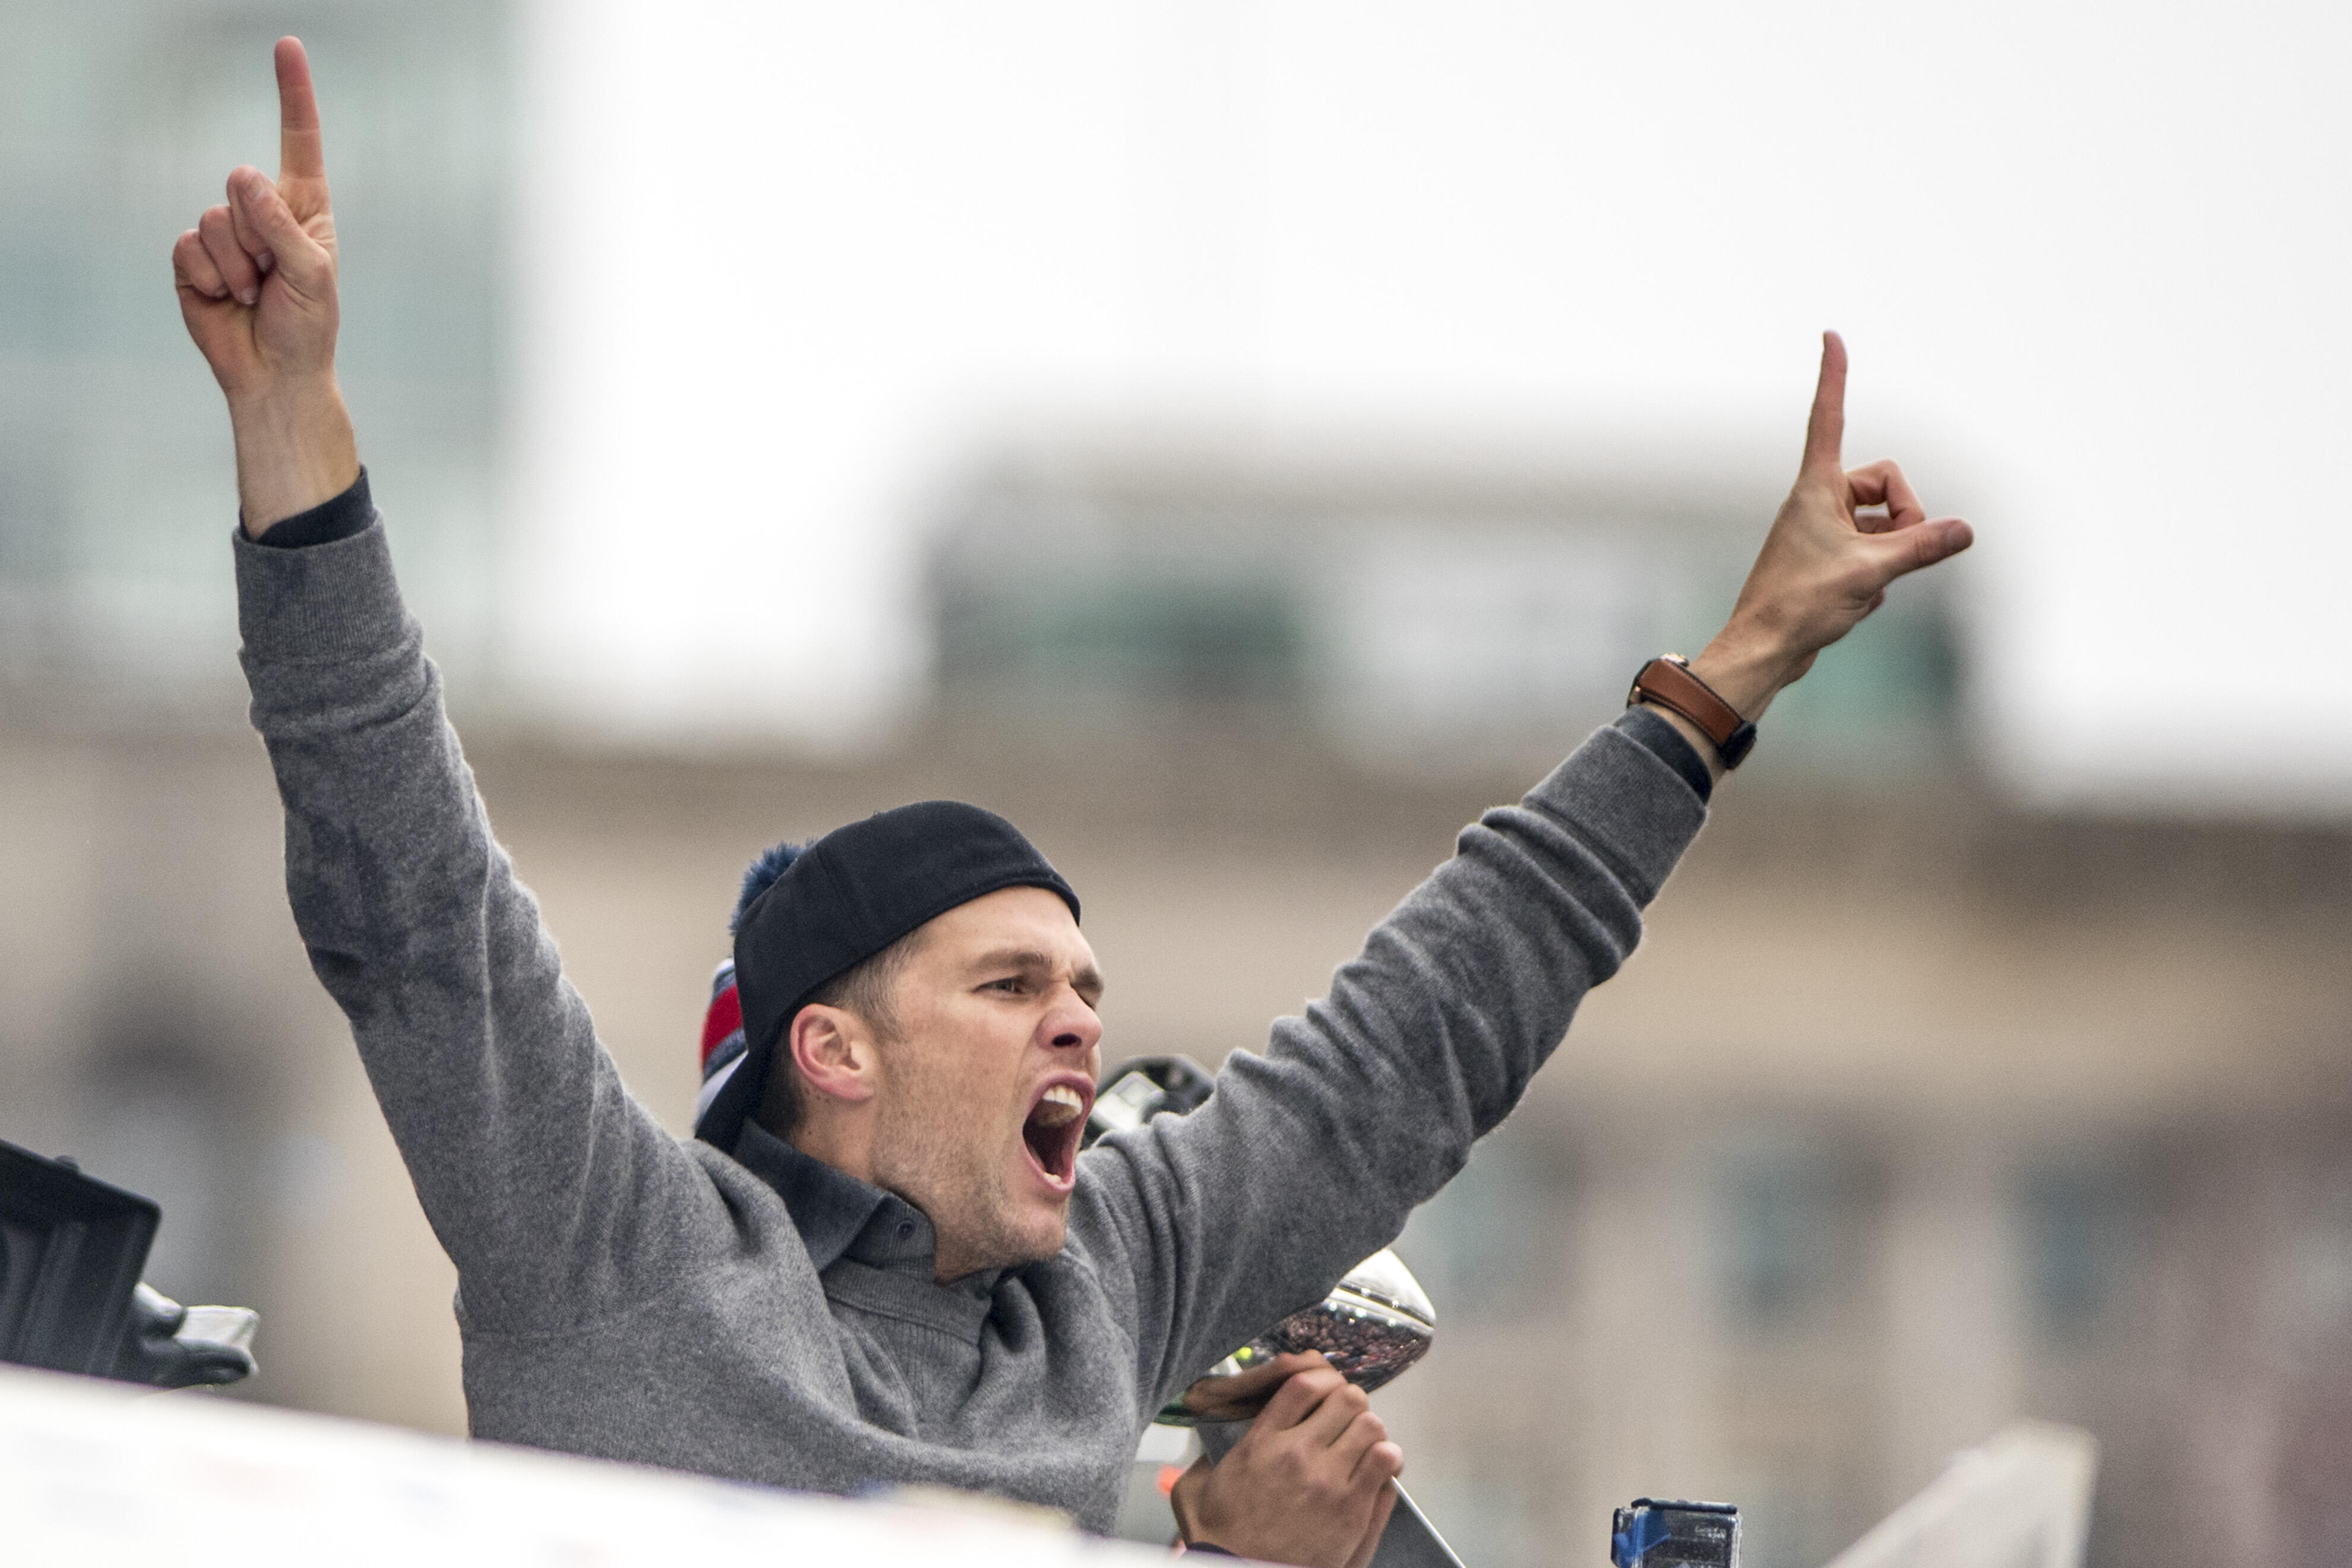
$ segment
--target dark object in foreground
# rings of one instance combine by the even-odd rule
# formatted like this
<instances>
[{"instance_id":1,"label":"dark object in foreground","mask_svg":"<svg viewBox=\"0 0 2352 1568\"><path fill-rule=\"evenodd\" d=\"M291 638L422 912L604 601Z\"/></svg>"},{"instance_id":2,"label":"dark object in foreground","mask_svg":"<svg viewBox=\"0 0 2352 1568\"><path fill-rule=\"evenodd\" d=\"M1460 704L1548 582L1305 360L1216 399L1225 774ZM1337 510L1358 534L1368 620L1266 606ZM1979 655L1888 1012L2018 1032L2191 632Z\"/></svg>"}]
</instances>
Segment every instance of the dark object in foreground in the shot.
<instances>
[{"instance_id":1,"label":"dark object in foreground","mask_svg":"<svg viewBox=\"0 0 2352 1568\"><path fill-rule=\"evenodd\" d=\"M84 1174L68 1160L53 1160L0 1141L0 1362L171 1388L236 1382L255 1370L249 1349L256 1317L245 1309L181 1306L138 1281L162 1215L155 1202Z\"/></svg>"},{"instance_id":2,"label":"dark object in foreground","mask_svg":"<svg viewBox=\"0 0 2352 1568\"><path fill-rule=\"evenodd\" d=\"M258 1318L248 1309L215 1306L183 1306L142 1283L134 1289L130 1331L124 1339L112 1376L164 1389L219 1385L241 1381L257 1369L249 1348Z\"/></svg>"},{"instance_id":3,"label":"dark object in foreground","mask_svg":"<svg viewBox=\"0 0 2352 1568\"><path fill-rule=\"evenodd\" d=\"M0 1359L35 1367L100 1376L111 1375L123 1342L132 1295L160 1221L160 1207L152 1201L83 1174L68 1162L55 1161L0 1142Z\"/></svg>"},{"instance_id":4,"label":"dark object in foreground","mask_svg":"<svg viewBox=\"0 0 2352 1568\"><path fill-rule=\"evenodd\" d=\"M1734 1504L1640 1499L1626 1508L1616 1509L1612 1521L1611 1559L1617 1568L1738 1568L1738 1511Z\"/></svg>"}]
</instances>

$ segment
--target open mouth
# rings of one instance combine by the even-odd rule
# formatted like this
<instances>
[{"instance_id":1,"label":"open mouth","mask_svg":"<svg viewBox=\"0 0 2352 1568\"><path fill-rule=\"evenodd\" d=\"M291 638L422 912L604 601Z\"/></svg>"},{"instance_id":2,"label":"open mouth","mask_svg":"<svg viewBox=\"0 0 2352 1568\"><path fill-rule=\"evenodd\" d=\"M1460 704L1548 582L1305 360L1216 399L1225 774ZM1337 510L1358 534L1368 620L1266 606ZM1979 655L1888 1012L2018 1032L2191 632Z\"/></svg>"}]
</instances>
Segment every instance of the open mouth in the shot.
<instances>
[{"instance_id":1,"label":"open mouth","mask_svg":"<svg viewBox=\"0 0 2352 1568\"><path fill-rule=\"evenodd\" d=\"M1072 1180L1087 1108L1087 1096L1072 1083L1055 1083L1045 1089L1023 1124L1022 1136L1034 1161L1055 1185L1067 1185Z\"/></svg>"}]
</instances>

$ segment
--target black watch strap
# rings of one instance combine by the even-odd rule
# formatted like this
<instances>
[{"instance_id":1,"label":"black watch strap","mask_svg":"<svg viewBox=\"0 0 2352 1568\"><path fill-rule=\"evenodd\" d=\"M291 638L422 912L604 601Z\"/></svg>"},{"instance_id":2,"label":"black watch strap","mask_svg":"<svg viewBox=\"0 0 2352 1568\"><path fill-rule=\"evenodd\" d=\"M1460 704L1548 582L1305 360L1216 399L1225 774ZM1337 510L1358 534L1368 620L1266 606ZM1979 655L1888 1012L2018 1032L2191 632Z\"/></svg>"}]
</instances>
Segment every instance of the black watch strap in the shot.
<instances>
[{"instance_id":1,"label":"black watch strap","mask_svg":"<svg viewBox=\"0 0 2352 1568\"><path fill-rule=\"evenodd\" d=\"M1704 805L1710 800L1715 782L1710 764L1702 752L1703 742L1690 738L1662 711L1646 704L1629 707L1612 725L1650 752L1680 776Z\"/></svg>"}]
</instances>

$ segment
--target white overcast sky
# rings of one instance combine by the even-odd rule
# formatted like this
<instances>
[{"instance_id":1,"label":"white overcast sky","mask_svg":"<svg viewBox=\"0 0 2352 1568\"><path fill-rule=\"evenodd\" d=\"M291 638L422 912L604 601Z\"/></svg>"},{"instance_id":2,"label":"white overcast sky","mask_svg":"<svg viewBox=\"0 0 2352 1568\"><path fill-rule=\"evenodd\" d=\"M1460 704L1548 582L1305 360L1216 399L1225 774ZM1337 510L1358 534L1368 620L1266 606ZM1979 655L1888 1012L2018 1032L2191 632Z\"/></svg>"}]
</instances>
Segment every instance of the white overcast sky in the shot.
<instances>
[{"instance_id":1,"label":"white overcast sky","mask_svg":"<svg viewBox=\"0 0 2352 1568\"><path fill-rule=\"evenodd\" d=\"M2313 4L1538 4L1525 0L1020 0L779 4L772 0L540 0L526 35L523 398L513 504L522 673L583 719L654 735L732 729L826 744L873 733L900 712L917 675L908 545L930 485L1007 429L1202 418L1267 432L1349 430L1516 450L1620 432L1713 461L1708 432L1796 444L1820 328L1840 328L1854 353L1850 457L1902 456L1927 494L1973 517L1988 733L2011 780L2044 798L2192 797L2274 806L2352 801L2352 521L2339 484L2352 406L2350 7Z\"/></svg>"}]
</instances>

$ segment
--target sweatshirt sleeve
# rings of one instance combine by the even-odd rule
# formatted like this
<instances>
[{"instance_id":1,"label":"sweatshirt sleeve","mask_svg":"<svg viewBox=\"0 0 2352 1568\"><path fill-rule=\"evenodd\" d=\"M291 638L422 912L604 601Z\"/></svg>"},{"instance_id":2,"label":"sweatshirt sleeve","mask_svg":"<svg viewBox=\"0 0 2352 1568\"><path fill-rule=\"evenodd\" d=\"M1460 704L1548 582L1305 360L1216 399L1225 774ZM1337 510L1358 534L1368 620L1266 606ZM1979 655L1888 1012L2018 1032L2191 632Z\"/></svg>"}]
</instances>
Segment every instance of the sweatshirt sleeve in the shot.
<instances>
[{"instance_id":1,"label":"sweatshirt sleeve","mask_svg":"<svg viewBox=\"0 0 2352 1568\"><path fill-rule=\"evenodd\" d=\"M574 1327L657 1290L677 1209L696 1200L696 1169L686 1152L625 1089L529 894L491 832L473 776L444 712L440 679L400 598L381 521L372 518L360 531L289 550L235 538L243 663L284 806L287 885L293 915L314 971L348 1017L362 1059L431 1225L459 1271L462 1311L477 1329Z\"/></svg>"},{"instance_id":2,"label":"sweatshirt sleeve","mask_svg":"<svg viewBox=\"0 0 2352 1568\"><path fill-rule=\"evenodd\" d=\"M352 486L325 501L268 527L255 542L268 549L301 549L353 537L376 521L367 473L363 466Z\"/></svg>"},{"instance_id":3,"label":"sweatshirt sleeve","mask_svg":"<svg viewBox=\"0 0 2352 1568\"><path fill-rule=\"evenodd\" d=\"M1518 805L1489 811L1460 835L1454 854L1391 913L1304 1016L1277 1020L1265 1053L1233 1055L1201 1110L1107 1138L1087 1154L1072 1229L1094 1251L1131 1269L1139 1375L1153 1407L1279 1319L1321 1299L1346 1270L1397 1237L1410 1213L1462 1169L1475 1141L1505 1119L1563 1036L1584 994L1617 971L1639 942L1643 912L1705 820L1701 800L1664 759L1614 726L1597 732Z\"/></svg>"}]
</instances>

